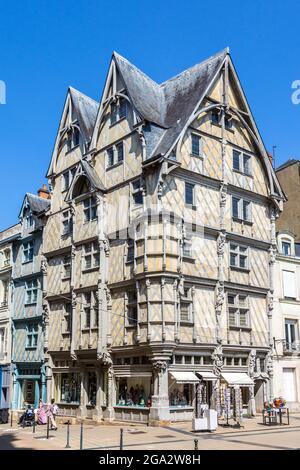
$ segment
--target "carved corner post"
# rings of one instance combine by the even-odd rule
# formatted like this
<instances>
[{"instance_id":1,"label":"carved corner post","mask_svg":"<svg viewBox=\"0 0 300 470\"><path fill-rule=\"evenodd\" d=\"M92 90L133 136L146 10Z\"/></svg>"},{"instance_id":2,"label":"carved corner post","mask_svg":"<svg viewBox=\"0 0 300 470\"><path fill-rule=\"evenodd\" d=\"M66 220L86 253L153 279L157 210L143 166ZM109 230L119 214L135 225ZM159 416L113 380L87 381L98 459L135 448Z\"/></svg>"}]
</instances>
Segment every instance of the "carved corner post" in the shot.
<instances>
[{"instance_id":1,"label":"carved corner post","mask_svg":"<svg viewBox=\"0 0 300 470\"><path fill-rule=\"evenodd\" d=\"M224 255L226 240L226 236L225 232L220 232L217 241L218 268L218 281L216 286L215 297L215 303L216 325L216 337L217 343L222 343L221 324L221 316L223 305L225 300L224 277Z\"/></svg>"},{"instance_id":2,"label":"carved corner post","mask_svg":"<svg viewBox=\"0 0 300 470\"><path fill-rule=\"evenodd\" d=\"M256 350L252 349L249 354L248 361L248 375L254 380L255 375L256 361L257 363ZM256 415L256 408L254 390L254 384L249 387L249 392L250 396L249 398L248 413L251 417Z\"/></svg>"},{"instance_id":3,"label":"carved corner post","mask_svg":"<svg viewBox=\"0 0 300 470\"><path fill-rule=\"evenodd\" d=\"M137 302L137 315L136 334L136 343L139 344L140 342L140 290L141 286L139 281L136 281Z\"/></svg>"},{"instance_id":4,"label":"carved corner post","mask_svg":"<svg viewBox=\"0 0 300 470\"><path fill-rule=\"evenodd\" d=\"M161 313L162 331L162 341L164 342L166 338L165 325L165 319L164 315L165 315L164 309L165 299L165 292L164 294L165 288L165 280L162 276L161 281Z\"/></svg>"},{"instance_id":5,"label":"carved corner post","mask_svg":"<svg viewBox=\"0 0 300 470\"><path fill-rule=\"evenodd\" d=\"M93 420L100 422L103 416L102 406L103 404L104 386L104 370L100 365L96 364L95 370L96 378L96 405L93 411Z\"/></svg>"},{"instance_id":6,"label":"carved corner post","mask_svg":"<svg viewBox=\"0 0 300 470\"><path fill-rule=\"evenodd\" d=\"M114 420L114 407L113 405L116 401L116 396L115 379L113 367L113 363L111 357L109 353L104 353L100 356L102 357L101 361L104 367L104 372L106 379L105 393L106 397L106 408L102 416L107 420Z\"/></svg>"},{"instance_id":7,"label":"carved corner post","mask_svg":"<svg viewBox=\"0 0 300 470\"><path fill-rule=\"evenodd\" d=\"M88 373L84 366L80 366L80 401L79 414L81 418L86 417L87 413L88 395Z\"/></svg>"},{"instance_id":8,"label":"carved corner post","mask_svg":"<svg viewBox=\"0 0 300 470\"><path fill-rule=\"evenodd\" d=\"M169 395L168 394L168 362L164 360L155 360L151 363L153 364L154 386L154 393L151 400L150 416L149 417L150 423L154 425L158 425L170 421Z\"/></svg>"},{"instance_id":9,"label":"carved corner post","mask_svg":"<svg viewBox=\"0 0 300 470\"><path fill-rule=\"evenodd\" d=\"M176 279L173 284L173 291L174 311L174 341L178 343L180 339L179 324L179 297L177 288L178 286L178 280Z\"/></svg>"},{"instance_id":10,"label":"carved corner post","mask_svg":"<svg viewBox=\"0 0 300 470\"><path fill-rule=\"evenodd\" d=\"M124 319L123 338L123 344L126 345L127 345L128 341L127 335L128 317L128 295L126 290L124 293L124 299L123 303L124 311Z\"/></svg>"},{"instance_id":11,"label":"carved corner post","mask_svg":"<svg viewBox=\"0 0 300 470\"><path fill-rule=\"evenodd\" d=\"M192 306L191 304L192 309L192 313L193 331L193 335L192 340L193 338L193 343L197 343L198 338L197 335L196 315L195 308L195 286L192 286L191 290L192 302Z\"/></svg>"},{"instance_id":12,"label":"carved corner post","mask_svg":"<svg viewBox=\"0 0 300 470\"><path fill-rule=\"evenodd\" d=\"M217 380L215 383L214 393L215 399L214 398L215 404L215 408L217 412L218 417L221 416L222 412L221 401L221 374L224 362L223 355L222 345L220 343L215 349L212 355L213 367L213 371L216 376L217 376Z\"/></svg>"},{"instance_id":13,"label":"carved corner post","mask_svg":"<svg viewBox=\"0 0 300 470\"><path fill-rule=\"evenodd\" d=\"M77 357L75 352L76 346L78 347L76 340L77 332L77 317L76 312L77 302L77 298L76 294L73 290L71 296L72 300L72 321L71 338L70 353L71 357L73 360L77 360Z\"/></svg>"},{"instance_id":14,"label":"carved corner post","mask_svg":"<svg viewBox=\"0 0 300 470\"><path fill-rule=\"evenodd\" d=\"M146 293L147 311L147 341L150 342L151 340L151 324L150 320L151 316L151 310L150 293L151 283L149 278L147 278L146 281Z\"/></svg>"}]
</instances>

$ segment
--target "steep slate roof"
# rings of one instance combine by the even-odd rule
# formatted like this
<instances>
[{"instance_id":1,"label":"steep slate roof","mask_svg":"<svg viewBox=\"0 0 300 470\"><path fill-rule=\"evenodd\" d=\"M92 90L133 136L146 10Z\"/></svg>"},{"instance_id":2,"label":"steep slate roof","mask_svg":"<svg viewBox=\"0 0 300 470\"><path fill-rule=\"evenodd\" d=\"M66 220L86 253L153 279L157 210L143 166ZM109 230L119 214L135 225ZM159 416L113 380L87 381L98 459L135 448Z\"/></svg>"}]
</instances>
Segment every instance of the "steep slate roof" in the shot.
<instances>
[{"instance_id":1,"label":"steep slate roof","mask_svg":"<svg viewBox=\"0 0 300 470\"><path fill-rule=\"evenodd\" d=\"M276 167L276 172L284 169L296 163L300 164L300 161L296 159L288 159L288 160L277 168Z\"/></svg>"},{"instance_id":2,"label":"steep slate roof","mask_svg":"<svg viewBox=\"0 0 300 470\"><path fill-rule=\"evenodd\" d=\"M129 95L138 113L146 120L156 124L165 130L157 146L154 150L152 156L157 155L164 155L171 147L199 102L204 96L205 92L223 63L228 52L227 48L191 68L159 85L120 55L114 52L117 67L123 79Z\"/></svg>"},{"instance_id":3,"label":"steep slate roof","mask_svg":"<svg viewBox=\"0 0 300 470\"><path fill-rule=\"evenodd\" d=\"M27 198L28 202L33 213L38 214L39 214L45 211L49 208L50 204L50 200L39 197L39 196L28 193L27 192L25 198Z\"/></svg>"},{"instance_id":4,"label":"steep slate roof","mask_svg":"<svg viewBox=\"0 0 300 470\"><path fill-rule=\"evenodd\" d=\"M86 142L89 142L90 138L91 138L96 119L97 114L99 105L97 102L81 92L70 86L69 88L70 95L75 112L78 119L80 128L85 138Z\"/></svg>"}]
</instances>

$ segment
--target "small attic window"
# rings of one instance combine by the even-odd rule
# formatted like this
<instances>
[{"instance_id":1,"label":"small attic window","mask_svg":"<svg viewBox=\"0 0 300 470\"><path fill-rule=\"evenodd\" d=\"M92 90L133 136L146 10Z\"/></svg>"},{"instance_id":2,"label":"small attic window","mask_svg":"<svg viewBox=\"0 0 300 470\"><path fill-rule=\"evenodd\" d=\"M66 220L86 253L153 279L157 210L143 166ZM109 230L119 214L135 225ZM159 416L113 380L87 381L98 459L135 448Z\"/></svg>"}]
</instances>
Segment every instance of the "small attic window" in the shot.
<instances>
[{"instance_id":1,"label":"small attic window","mask_svg":"<svg viewBox=\"0 0 300 470\"><path fill-rule=\"evenodd\" d=\"M70 131L67 132L67 151L71 151L71 150L79 145L80 137L80 133L78 128L77 127L73 127Z\"/></svg>"},{"instance_id":2,"label":"small attic window","mask_svg":"<svg viewBox=\"0 0 300 470\"><path fill-rule=\"evenodd\" d=\"M30 208L28 207L27 206L24 210L23 217L24 217L25 225L25 229L29 229L33 224L33 216Z\"/></svg>"},{"instance_id":3,"label":"small attic window","mask_svg":"<svg viewBox=\"0 0 300 470\"><path fill-rule=\"evenodd\" d=\"M118 102L119 103L112 103L111 105L110 120L110 124L113 125L119 121L127 116L127 102L125 98L120 98Z\"/></svg>"},{"instance_id":4,"label":"small attic window","mask_svg":"<svg viewBox=\"0 0 300 470\"><path fill-rule=\"evenodd\" d=\"M72 198L75 198L79 196L90 192L90 188L91 189L89 180L87 179L85 175L81 175L77 180L74 185L73 190Z\"/></svg>"}]
</instances>

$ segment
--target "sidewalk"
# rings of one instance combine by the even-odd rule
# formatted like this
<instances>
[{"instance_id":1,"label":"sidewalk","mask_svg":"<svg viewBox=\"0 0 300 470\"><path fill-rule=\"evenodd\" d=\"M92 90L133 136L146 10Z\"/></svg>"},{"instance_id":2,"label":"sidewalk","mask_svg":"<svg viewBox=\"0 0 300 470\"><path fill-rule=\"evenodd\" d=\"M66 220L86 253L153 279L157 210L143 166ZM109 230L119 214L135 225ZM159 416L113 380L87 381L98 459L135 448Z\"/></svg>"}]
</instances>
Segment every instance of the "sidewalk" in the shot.
<instances>
[{"instance_id":1,"label":"sidewalk","mask_svg":"<svg viewBox=\"0 0 300 470\"><path fill-rule=\"evenodd\" d=\"M290 425L276 426L271 427L262 425L260 416L243 421L243 428L238 429L230 427L226 428L219 426L215 433L192 433L191 428L191 423L175 423L165 427L149 427L139 424L123 423L105 424L96 426L87 424L83 425L83 449L118 450L120 443L120 429L124 429L124 449L131 450L137 449L142 450L194 450L194 439L198 439L199 450L204 449L248 449L294 449L300 447L300 414L293 414L290 420ZM50 431L50 438L46 440L46 427L37 426L35 435L31 428L19 428L14 422L12 429L9 425L0 425L0 449L31 449L66 450L67 425L61 425L57 431ZM80 448L80 425L70 425L70 444L72 450Z\"/></svg>"}]
</instances>

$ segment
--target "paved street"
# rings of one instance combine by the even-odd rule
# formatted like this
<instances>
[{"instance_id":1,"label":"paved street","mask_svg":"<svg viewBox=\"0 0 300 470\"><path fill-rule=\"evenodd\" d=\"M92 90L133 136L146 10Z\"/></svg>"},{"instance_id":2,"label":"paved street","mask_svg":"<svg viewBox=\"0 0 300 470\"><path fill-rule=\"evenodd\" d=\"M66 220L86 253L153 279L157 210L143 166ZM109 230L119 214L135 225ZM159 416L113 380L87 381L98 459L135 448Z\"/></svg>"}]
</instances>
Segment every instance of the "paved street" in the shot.
<instances>
[{"instance_id":1,"label":"paved street","mask_svg":"<svg viewBox=\"0 0 300 470\"><path fill-rule=\"evenodd\" d=\"M199 449L211 450L215 449L224 450L283 450L300 448L300 414L291 415L290 425L270 427L261 425L261 417L244 420L244 427L239 429L219 427L215 433L192 433L190 423L175 423L167 427L162 428L128 424L118 424L93 426L88 424L84 425L83 445L84 449L119 449L120 428L124 428L124 449L131 450L192 450L194 446L194 438L198 439ZM12 428L8 425L0 425L0 450L11 449L64 450L66 445L66 439L67 425L61 425L57 431L50 431L50 439L46 440L46 427L37 427L34 435L31 428L22 429L14 424ZM80 449L80 425L71 425L70 440L71 449Z\"/></svg>"}]
</instances>

